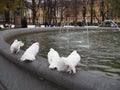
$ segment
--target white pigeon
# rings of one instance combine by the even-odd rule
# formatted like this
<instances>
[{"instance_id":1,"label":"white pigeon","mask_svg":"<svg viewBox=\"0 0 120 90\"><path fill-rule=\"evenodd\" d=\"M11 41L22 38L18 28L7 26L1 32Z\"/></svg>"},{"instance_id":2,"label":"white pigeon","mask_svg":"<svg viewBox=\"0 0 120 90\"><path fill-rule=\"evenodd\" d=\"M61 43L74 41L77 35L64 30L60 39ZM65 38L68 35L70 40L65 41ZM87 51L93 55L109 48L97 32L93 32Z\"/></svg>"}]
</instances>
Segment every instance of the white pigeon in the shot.
<instances>
[{"instance_id":1,"label":"white pigeon","mask_svg":"<svg viewBox=\"0 0 120 90\"><path fill-rule=\"evenodd\" d=\"M57 66L58 61L60 58L59 53L52 48L51 48L47 55L48 59L49 67L51 69L55 69Z\"/></svg>"},{"instance_id":2,"label":"white pigeon","mask_svg":"<svg viewBox=\"0 0 120 90\"><path fill-rule=\"evenodd\" d=\"M15 40L14 41L11 45L10 48L11 53L18 53L20 51L20 47L24 46L24 43L22 41L18 41L17 39Z\"/></svg>"},{"instance_id":3,"label":"white pigeon","mask_svg":"<svg viewBox=\"0 0 120 90\"><path fill-rule=\"evenodd\" d=\"M75 49L69 56L65 58L66 57L61 57L61 60L62 58L64 63L66 63L64 64L68 66L68 70L66 70L70 73L73 73L71 72L76 73L76 68L75 68L80 61L81 57L80 56Z\"/></svg>"},{"instance_id":4,"label":"white pigeon","mask_svg":"<svg viewBox=\"0 0 120 90\"><path fill-rule=\"evenodd\" d=\"M39 51L39 43L37 42L35 43L34 43L27 49L26 50L20 59L22 60L20 61L31 60L29 61L34 61L36 58L35 57Z\"/></svg>"},{"instance_id":5,"label":"white pigeon","mask_svg":"<svg viewBox=\"0 0 120 90\"><path fill-rule=\"evenodd\" d=\"M59 71L67 71L69 67L68 65L65 65L64 60L64 58L63 60L60 56L60 58L57 62L57 68L56 66L58 72Z\"/></svg>"}]
</instances>

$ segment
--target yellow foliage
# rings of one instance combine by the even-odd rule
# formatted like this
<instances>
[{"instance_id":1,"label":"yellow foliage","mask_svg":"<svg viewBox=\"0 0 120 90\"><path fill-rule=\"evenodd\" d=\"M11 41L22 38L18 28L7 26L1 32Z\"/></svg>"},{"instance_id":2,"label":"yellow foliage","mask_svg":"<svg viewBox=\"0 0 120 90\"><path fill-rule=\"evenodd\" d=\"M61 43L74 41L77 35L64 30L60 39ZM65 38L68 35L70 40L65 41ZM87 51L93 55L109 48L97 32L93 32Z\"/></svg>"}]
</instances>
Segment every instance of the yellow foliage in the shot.
<instances>
[{"instance_id":1,"label":"yellow foliage","mask_svg":"<svg viewBox=\"0 0 120 90\"><path fill-rule=\"evenodd\" d=\"M8 9L11 10L15 10L16 6L18 6L19 2L17 2L21 0L0 0L0 11L7 11ZM7 3L9 6L9 8L7 8Z\"/></svg>"}]
</instances>

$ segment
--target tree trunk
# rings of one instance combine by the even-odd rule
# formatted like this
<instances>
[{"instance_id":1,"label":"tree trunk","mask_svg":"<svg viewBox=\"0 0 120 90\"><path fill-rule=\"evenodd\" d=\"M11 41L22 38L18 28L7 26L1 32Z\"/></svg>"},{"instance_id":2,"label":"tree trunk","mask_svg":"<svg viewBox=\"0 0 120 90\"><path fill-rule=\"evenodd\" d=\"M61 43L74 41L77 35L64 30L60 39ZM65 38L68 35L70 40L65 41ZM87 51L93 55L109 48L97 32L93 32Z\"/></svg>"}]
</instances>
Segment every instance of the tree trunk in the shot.
<instances>
[{"instance_id":1,"label":"tree trunk","mask_svg":"<svg viewBox=\"0 0 120 90\"><path fill-rule=\"evenodd\" d=\"M93 23L93 10L94 0L91 0L91 19L90 22L92 26Z\"/></svg>"},{"instance_id":2,"label":"tree trunk","mask_svg":"<svg viewBox=\"0 0 120 90\"><path fill-rule=\"evenodd\" d=\"M104 21L105 14L104 13L104 0L103 2L102 0L101 5L102 10L101 11L102 21Z\"/></svg>"},{"instance_id":3,"label":"tree trunk","mask_svg":"<svg viewBox=\"0 0 120 90\"><path fill-rule=\"evenodd\" d=\"M10 18L9 11L5 11L5 23L9 23L8 24L10 23Z\"/></svg>"},{"instance_id":4,"label":"tree trunk","mask_svg":"<svg viewBox=\"0 0 120 90\"><path fill-rule=\"evenodd\" d=\"M32 22L34 26L35 25L36 15L36 14L37 13L33 12Z\"/></svg>"},{"instance_id":5,"label":"tree trunk","mask_svg":"<svg viewBox=\"0 0 120 90\"><path fill-rule=\"evenodd\" d=\"M36 10L35 6L36 8L35 4L35 0L32 0L32 16L33 14L32 19L32 24L35 25L36 14Z\"/></svg>"},{"instance_id":6,"label":"tree trunk","mask_svg":"<svg viewBox=\"0 0 120 90\"><path fill-rule=\"evenodd\" d=\"M77 23L77 7L78 9L77 4L77 0L74 0L74 22Z\"/></svg>"}]
</instances>

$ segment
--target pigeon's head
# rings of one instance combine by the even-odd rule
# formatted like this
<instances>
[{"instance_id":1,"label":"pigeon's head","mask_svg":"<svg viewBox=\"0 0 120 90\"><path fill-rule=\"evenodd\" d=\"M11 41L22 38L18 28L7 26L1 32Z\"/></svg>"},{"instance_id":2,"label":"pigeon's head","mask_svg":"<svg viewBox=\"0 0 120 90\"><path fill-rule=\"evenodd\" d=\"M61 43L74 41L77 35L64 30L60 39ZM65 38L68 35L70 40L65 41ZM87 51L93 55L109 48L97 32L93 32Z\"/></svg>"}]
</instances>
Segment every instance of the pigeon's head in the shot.
<instances>
[{"instance_id":1,"label":"pigeon's head","mask_svg":"<svg viewBox=\"0 0 120 90\"><path fill-rule=\"evenodd\" d=\"M52 48L50 48L50 51L56 51Z\"/></svg>"},{"instance_id":2,"label":"pigeon's head","mask_svg":"<svg viewBox=\"0 0 120 90\"><path fill-rule=\"evenodd\" d=\"M74 49L73 53L77 53L76 49L75 51Z\"/></svg>"},{"instance_id":3,"label":"pigeon's head","mask_svg":"<svg viewBox=\"0 0 120 90\"><path fill-rule=\"evenodd\" d=\"M21 41L19 41L19 45L22 46L24 46L24 43Z\"/></svg>"},{"instance_id":4,"label":"pigeon's head","mask_svg":"<svg viewBox=\"0 0 120 90\"><path fill-rule=\"evenodd\" d=\"M39 46L39 42L34 43Z\"/></svg>"},{"instance_id":5,"label":"pigeon's head","mask_svg":"<svg viewBox=\"0 0 120 90\"><path fill-rule=\"evenodd\" d=\"M18 42L17 38L16 40L15 38L14 42Z\"/></svg>"}]
</instances>

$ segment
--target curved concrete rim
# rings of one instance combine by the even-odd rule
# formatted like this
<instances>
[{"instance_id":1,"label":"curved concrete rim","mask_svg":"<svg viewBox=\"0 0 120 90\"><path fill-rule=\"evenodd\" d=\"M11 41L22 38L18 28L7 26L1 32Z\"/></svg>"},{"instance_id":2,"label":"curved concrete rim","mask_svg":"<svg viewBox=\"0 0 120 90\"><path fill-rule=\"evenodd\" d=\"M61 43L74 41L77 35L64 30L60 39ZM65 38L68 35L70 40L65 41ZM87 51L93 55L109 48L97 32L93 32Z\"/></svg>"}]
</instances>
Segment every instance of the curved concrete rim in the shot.
<instances>
[{"instance_id":1,"label":"curved concrete rim","mask_svg":"<svg viewBox=\"0 0 120 90\"><path fill-rule=\"evenodd\" d=\"M112 79L108 77L99 75L98 74L94 74L80 69L77 69L77 73L73 75L67 74L69 73L59 72L55 70L50 70L48 67L48 63L46 59L39 56L37 56L37 59L35 61L26 63L27 62L22 62L20 61L20 57L21 57L24 51L21 50L19 54L11 54L9 48L10 46L6 41L11 38L18 35L30 33L35 33L56 30L61 29L59 28L44 28L28 29L24 29L20 28L22 29L17 29L2 31L0 33L0 54L4 56L8 60L21 68L26 70L33 74L37 75L39 78L39 76L44 78L54 83L55 83L68 90L119 90L120 88L120 81L118 80ZM75 29L83 29L85 28L75 27L77 28L72 28ZM107 28L98 28L102 30L105 29ZM99 30L95 28L93 28L96 30ZM62 28L65 29L67 28Z\"/></svg>"}]
</instances>

